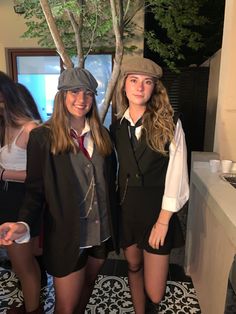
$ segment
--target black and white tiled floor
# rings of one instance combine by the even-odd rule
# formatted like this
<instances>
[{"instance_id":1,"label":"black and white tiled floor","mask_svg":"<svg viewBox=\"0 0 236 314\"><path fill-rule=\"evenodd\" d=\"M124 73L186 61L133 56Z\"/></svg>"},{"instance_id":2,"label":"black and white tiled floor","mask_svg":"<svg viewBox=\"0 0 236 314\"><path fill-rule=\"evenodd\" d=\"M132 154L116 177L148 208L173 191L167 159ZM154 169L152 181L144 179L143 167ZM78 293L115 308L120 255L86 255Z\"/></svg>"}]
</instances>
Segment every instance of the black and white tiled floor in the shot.
<instances>
[{"instance_id":1,"label":"black and white tiled floor","mask_svg":"<svg viewBox=\"0 0 236 314\"><path fill-rule=\"evenodd\" d=\"M91 298L86 310L86 314L121 314L130 313L134 314L129 288L128 286L126 262L121 260L108 260L98 278ZM196 314L201 313L193 285L190 278L185 275L181 266L170 263L169 277L165 296L161 304L160 314ZM5 314L7 308L14 306L20 306L23 300L22 292L19 289L19 281L9 267L0 267L0 314ZM42 298L46 314L53 314L54 302L54 291L52 283L52 278L48 275L48 285L42 289ZM225 313L230 314L236 313L235 308L235 301L233 306L231 303Z\"/></svg>"},{"instance_id":2,"label":"black and white tiled floor","mask_svg":"<svg viewBox=\"0 0 236 314\"><path fill-rule=\"evenodd\" d=\"M121 260L108 260L98 278L91 298L86 310L86 314L93 314L97 313L106 314L113 314L134 313L130 292L128 285L126 262ZM173 314L177 313L182 314L186 313L193 314L201 313L191 280L187 278L187 282L168 280L165 297L161 304L161 309L160 313ZM23 296L21 290L19 290L19 283L17 278L10 268L4 267L6 268L0 267L0 314L5 314L7 308L14 306L20 306L23 300ZM44 308L47 314L52 314L54 305L54 291L52 283L52 278L48 275L48 286L42 289L42 299L44 304ZM170 271L175 268L179 266L170 265ZM181 277L181 271L180 267L177 271Z\"/></svg>"}]
</instances>

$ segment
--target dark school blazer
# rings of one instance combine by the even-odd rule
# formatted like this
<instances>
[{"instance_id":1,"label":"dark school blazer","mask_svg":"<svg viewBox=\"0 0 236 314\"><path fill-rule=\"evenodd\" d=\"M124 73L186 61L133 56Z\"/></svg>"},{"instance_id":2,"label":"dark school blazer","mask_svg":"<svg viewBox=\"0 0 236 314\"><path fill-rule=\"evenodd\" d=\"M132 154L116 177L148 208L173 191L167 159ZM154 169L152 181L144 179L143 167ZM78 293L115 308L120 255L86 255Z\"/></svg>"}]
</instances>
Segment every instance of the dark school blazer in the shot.
<instances>
[{"instance_id":1,"label":"dark school blazer","mask_svg":"<svg viewBox=\"0 0 236 314\"><path fill-rule=\"evenodd\" d=\"M77 264L80 251L80 237L79 222L80 222L77 193L78 180L73 169L70 158L70 153L62 153L54 156L50 151L50 129L44 126L32 129L27 148L27 165L26 194L24 202L19 215L19 221L23 221L29 224L29 226L34 226L38 220L39 223L43 207L43 227L44 231L43 240L43 252L46 268L49 273L54 276L59 277L65 276L73 272ZM116 177L116 160L114 151L111 155L105 158L104 167L104 173L107 185L108 209L108 213L113 244L113 248L118 250L118 223L116 205L115 179Z\"/></svg>"}]
</instances>

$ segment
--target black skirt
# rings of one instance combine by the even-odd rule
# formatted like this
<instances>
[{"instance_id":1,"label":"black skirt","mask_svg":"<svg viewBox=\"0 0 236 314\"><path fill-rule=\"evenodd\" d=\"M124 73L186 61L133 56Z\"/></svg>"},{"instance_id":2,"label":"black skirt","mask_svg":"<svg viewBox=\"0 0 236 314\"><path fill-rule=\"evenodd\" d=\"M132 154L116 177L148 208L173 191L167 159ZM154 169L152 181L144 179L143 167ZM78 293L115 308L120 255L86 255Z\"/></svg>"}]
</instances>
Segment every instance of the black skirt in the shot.
<instances>
[{"instance_id":1,"label":"black skirt","mask_svg":"<svg viewBox=\"0 0 236 314\"><path fill-rule=\"evenodd\" d=\"M170 254L171 249L183 246L184 242L183 234L179 220L177 215L174 213L171 218L169 224L168 232L165 239L164 245L157 249L153 249L148 242L151 231L153 226L157 220L158 217L161 210L161 206L163 191L163 189L157 187L153 188L128 187L126 194L125 199L121 207L121 247L125 248L136 243L139 248L146 250L148 252L156 254L165 255Z\"/></svg>"},{"instance_id":2,"label":"black skirt","mask_svg":"<svg viewBox=\"0 0 236 314\"><path fill-rule=\"evenodd\" d=\"M7 222L14 222L18 221L18 215L24 199L25 193L25 185L24 183L12 182L11 182L4 181L0 182L0 224ZM39 228L40 223L36 223L38 224L30 228L31 237L33 237L39 235L40 226Z\"/></svg>"}]
</instances>

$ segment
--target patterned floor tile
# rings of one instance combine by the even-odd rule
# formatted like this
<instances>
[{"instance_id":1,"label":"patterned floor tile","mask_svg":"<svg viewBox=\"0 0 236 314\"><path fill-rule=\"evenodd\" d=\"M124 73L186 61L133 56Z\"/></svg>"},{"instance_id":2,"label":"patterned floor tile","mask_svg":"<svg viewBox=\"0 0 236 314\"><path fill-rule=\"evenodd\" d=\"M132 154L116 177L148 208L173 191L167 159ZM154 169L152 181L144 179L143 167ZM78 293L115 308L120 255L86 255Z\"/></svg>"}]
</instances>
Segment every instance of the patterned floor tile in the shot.
<instances>
[{"instance_id":1,"label":"patterned floor tile","mask_svg":"<svg viewBox=\"0 0 236 314\"><path fill-rule=\"evenodd\" d=\"M87 314L113 314L134 313L127 277L119 277L115 276L99 275L91 298L86 311ZM194 289L191 282L182 282L168 281L165 297L162 302L160 312L162 314L196 314L201 313L197 300ZM7 308L13 305L19 307L23 300L22 292L19 289L19 284L15 275L9 270L0 268L0 313L5 314ZM52 314L54 305L54 291L52 283L52 279L49 275L48 280L48 286L42 290L42 298L44 303L44 307L47 314Z\"/></svg>"}]
</instances>

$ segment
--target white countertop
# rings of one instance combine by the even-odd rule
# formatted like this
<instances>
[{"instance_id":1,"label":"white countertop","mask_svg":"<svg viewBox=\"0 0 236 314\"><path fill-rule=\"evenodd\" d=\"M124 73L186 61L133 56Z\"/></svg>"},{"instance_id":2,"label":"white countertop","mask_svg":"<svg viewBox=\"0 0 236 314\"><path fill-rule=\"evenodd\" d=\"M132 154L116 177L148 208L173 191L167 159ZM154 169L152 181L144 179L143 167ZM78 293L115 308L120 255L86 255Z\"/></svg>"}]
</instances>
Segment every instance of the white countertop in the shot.
<instances>
[{"instance_id":1,"label":"white countertop","mask_svg":"<svg viewBox=\"0 0 236 314\"><path fill-rule=\"evenodd\" d=\"M210 171L209 162L200 162L196 161L198 162L194 162L193 169L191 176L191 183L195 185L205 200L212 212L219 221L223 225L225 232L234 245L236 245L236 189L229 183L220 178L220 173L213 173Z\"/></svg>"}]
</instances>

